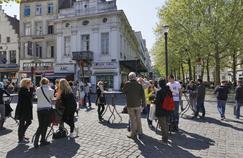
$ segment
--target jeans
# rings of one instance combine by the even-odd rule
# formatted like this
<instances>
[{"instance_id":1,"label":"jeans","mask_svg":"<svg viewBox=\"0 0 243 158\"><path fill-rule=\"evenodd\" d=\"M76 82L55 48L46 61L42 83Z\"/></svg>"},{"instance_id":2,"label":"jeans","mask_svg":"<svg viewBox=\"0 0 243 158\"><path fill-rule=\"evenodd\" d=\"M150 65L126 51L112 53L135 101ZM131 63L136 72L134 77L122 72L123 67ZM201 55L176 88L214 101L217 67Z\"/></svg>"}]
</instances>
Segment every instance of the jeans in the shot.
<instances>
[{"instance_id":1,"label":"jeans","mask_svg":"<svg viewBox=\"0 0 243 158\"><path fill-rule=\"evenodd\" d=\"M179 109L180 101L175 101L174 100L175 108L172 114L171 122L178 125L179 123Z\"/></svg>"},{"instance_id":2,"label":"jeans","mask_svg":"<svg viewBox=\"0 0 243 158\"><path fill-rule=\"evenodd\" d=\"M36 132L36 134L34 144L36 144L37 145L39 141L39 137L41 136L41 142L45 142L46 140L46 135L47 129L51 122L51 109L47 109L38 111L37 112L39 124L39 126Z\"/></svg>"},{"instance_id":3,"label":"jeans","mask_svg":"<svg viewBox=\"0 0 243 158\"><path fill-rule=\"evenodd\" d=\"M205 110L204 103L204 99L198 98L197 100L197 104L196 109L195 116L199 116L198 115L201 110L203 118L205 115Z\"/></svg>"},{"instance_id":4,"label":"jeans","mask_svg":"<svg viewBox=\"0 0 243 158\"><path fill-rule=\"evenodd\" d=\"M152 125L152 120L149 119L150 107L149 103L146 108L147 108L147 122L149 126Z\"/></svg>"},{"instance_id":5,"label":"jeans","mask_svg":"<svg viewBox=\"0 0 243 158\"><path fill-rule=\"evenodd\" d=\"M236 107L235 112L236 118L239 118L240 116L240 108L243 104L243 103L238 102L237 100L236 103Z\"/></svg>"},{"instance_id":6,"label":"jeans","mask_svg":"<svg viewBox=\"0 0 243 158\"><path fill-rule=\"evenodd\" d=\"M221 117L225 117L225 111L226 101L224 100L217 100L217 107Z\"/></svg>"},{"instance_id":7,"label":"jeans","mask_svg":"<svg viewBox=\"0 0 243 158\"><path fill-rule=\"evenodd\" d=\"M84 98L84 102L86 105L87 107L87 100L89 104L89 107L91 107L91 104L90 93L86 93L88 94L85 94Z\"/></svg>"},{"instance_id":8,"label":"jeans","mask_svg":"<svg viewBox=\"0 0 243 158\"><path fill-rule=\"evenodd\" d=\"M26 131L30 124L32 123L31 120L26 120L28 121L24 120L20 120L19 122L18 133L18 137L19 141L23 141L25 134Z\"/></svg>"},{"instance_id":9,"label":"jeans","mask_svg":"<svg viewBox=\"0 0 243 158\"><path fill-rule=\"evenodd\" d=\"M102 115L105 109L105 105L103 104L98 104L98 109L97 113L98 111L98 117L100 121L102 119Z\"/></svg>"},{"instance_id":10,"label":"jeans","mask_svg":"<svg viewBox=\"0 0 243 158\"><path fill-rule=\"evenodd\" d=\"M137 135L142 134L142 130L141 117L141 108L139 107L128 107L128 112L131 124L131 135L132 137L136 137Z\"/></svg>"}]
</instances>

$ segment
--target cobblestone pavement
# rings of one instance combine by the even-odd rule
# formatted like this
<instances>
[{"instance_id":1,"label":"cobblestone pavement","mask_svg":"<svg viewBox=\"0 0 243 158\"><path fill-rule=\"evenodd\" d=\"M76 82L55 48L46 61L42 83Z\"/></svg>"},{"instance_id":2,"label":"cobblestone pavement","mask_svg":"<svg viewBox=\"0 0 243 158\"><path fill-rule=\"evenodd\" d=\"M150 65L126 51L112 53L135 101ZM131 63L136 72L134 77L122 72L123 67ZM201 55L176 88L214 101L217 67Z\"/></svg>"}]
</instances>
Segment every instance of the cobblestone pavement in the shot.
<instances>
[{"instance_id":1,"label":"cobblestone pavement","mask_svg":"<svg viewBox=\"0 0 243 158\"><path fill-rule=\"evenodd\" d=\"M137 140L135 141L127 138L126 135L128 134L127 129L128 116L126 114L122 114L123 121L119 123L119 119L116 118L114 125L106 123L102 124L98 123L97 114L95 105L93 105L94 109L90 110L82 109L79 112L78 122L75 123L79 128L79 137L74 139L66 138L52 141L51 145L35 149L33 148L33 144L19 145L17 143L17 125L10 117L6 122L5 126L9 130L0 131L0 157L15 158L46 158L50 157L65 158L75 157L80 158L84 157L101 158L117 157L122 158L129 157L133 158L137 157L156 158L189 158L193 157L224 158L243 158L243 119L237 120L233 117L233 105L227 105L226 121L221 121L217 112L215 102L206 102L205 104L207 112L205 119L196 119L192 120L187 117L180 119L180 132L176 134L174 132L170 137L170 143L167 145L162 145L159 141L162 137L148 128L145 117L142 119L144 136L141 140ZM26 136L30 138L32 137L37 127L36 113L34 110L34 118L33 122L27 131ZM108 119L110 114L107 112L103 118ZM123 106L116 106L119 112L122 110ZM189 115L193 112L189 111L186 115ZM123 102L118 99L119 103Z\"/></svg>"}]
</instances>

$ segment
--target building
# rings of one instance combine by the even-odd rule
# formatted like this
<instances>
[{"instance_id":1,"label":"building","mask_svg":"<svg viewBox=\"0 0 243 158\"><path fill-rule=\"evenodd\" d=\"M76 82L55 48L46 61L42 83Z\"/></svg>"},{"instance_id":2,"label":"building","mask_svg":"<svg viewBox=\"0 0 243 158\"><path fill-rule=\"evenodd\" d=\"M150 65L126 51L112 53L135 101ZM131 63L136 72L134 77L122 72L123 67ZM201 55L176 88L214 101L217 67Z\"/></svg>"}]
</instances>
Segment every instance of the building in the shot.
<instances>
[{"instance_id":1,"label":"building","mask_svg":"<svg viewBox=\"0 0 243 158\"><path fill-rule=\"evenodd\" d=\"M9 80L15 82L17 81L17 79L19 68L19 19L18 21L15 15L15 17L11 17L4 13L4 9L3 11L1 4L0 6L0 81Z\"/></svg>"},{"instance_id":2,"label":"building","mask_svg":"<svg viewBox=\"0 0 243 158\"><path fill-rule=\"evenodd\" d=\"M123 11L118 9L117 11L116 0L109 1L103 0L81 0L74 2L71 8L60 9L58 17L55 21L57 40L57 53L55 69L55 73L57 74L63 70L63 73L76 72L76 80L89 80L94 88L98 80L102 80L106 82L106 87L116 90L120 89L122 83L127 79L127 75L130 71L141 72L147 72L150 64L145 62L151 62L148 59L149 55L146 47L146 43L143 39L141 33L135 33L132 29ZM77 64L72 64L74 60Z\"/></svg>"}]
</instances>

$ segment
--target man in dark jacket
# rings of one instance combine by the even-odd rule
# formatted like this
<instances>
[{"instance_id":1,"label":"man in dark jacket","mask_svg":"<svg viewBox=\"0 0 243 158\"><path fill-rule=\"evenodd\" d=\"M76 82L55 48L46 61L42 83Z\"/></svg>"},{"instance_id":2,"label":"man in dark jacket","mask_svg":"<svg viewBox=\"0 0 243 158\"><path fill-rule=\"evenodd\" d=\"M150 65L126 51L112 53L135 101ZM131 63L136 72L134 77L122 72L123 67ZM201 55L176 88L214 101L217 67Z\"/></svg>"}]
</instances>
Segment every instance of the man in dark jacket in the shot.
<instances>
[{"instance_id":1,"label":"man in dark jacket","mask_svg":"<svg viewBox=\"0 0 243 158\"><path fill-rule=\"evenodd\" d=\"M160 79L159 81L159 85L161 89L158 91L157 92L155 102L156 106L156 110L155 114L158 119L158 122L160 126L162 134L162 141L163 143L167 143L168 141L168 130L169 128L167 122L168 118L170 114L170 112L168 112L162 109L162 106L164 99L170 90L170 87L166 85L166 80L164 79Z\"/></svg>"},{"instance_id":2,"label":"man in dark jacket","mask_svg":"<svg viewBox=\"0 0 243 158\"><path fill-rule=\"evenodd\" d=\"M200 110L202 113L202 117L205 117L205 106L204 108L205 95L206 89L205 91L205 86L202 81L202 79L198 79L197 82L198 80L197 95L197 104L196 108L195 117L197 117L199 113Z\"/></svg>"},{"instance_id":3,"label":"man in dark jacket","mask_svg":"<svg viewBox=\"0 0 243 158\"><path fill-rule=\"evenodd\" d=\"M227 81L221 81L221 85L216 87L215 92L214 92L217 96L217 107L221 117L221 120L224 120L225 118L225 108L228 97L229 90L228 89L227 85Z\"/></svg>"},{"instance_id":4,"label":"man in dark jacket","mask_svg":"<svg viewBox=\"0 0 243 158\"><path fill-rule=\"evenodd\" d=\"M123 90L123 91L126 95L127 105L128 113L130 118L131 124L131 134L127 137L130 138L134 139L138 136L137 135L141 136L142 134L141 115L141 106L144 108L146 104L145 101L145 96L143 87L136 81L136 74L133 72L132 72L128 74L129 81L124 85Z\"/></svg>"},{"instance_id":5,"label":"man in dark jacket","mask_svg":"<svg viewBox=\"0 0 243 158\"><path fill-rule=\"evenodd\" d=\"M240 117L240 108L243 104L243 84L241 80L240 79L237 83L236 94L235 96L236 104L235 114L237 119L241 118Z\"/></svg>"},{"instance_id":6,"label":"man in dark jacket","mask_svg":"<svg viewBox=\"0 0 243 158\"><path fill-rule=\"evenodd\" d=\"M5 90L4 91L4 86L2 82L0 82L0 130L4 130L5 128L3 126L5 119L5 111L6 111L4 102L3 95L6 94L9 98L10 94Z\"/></svg>"}]
</instances>

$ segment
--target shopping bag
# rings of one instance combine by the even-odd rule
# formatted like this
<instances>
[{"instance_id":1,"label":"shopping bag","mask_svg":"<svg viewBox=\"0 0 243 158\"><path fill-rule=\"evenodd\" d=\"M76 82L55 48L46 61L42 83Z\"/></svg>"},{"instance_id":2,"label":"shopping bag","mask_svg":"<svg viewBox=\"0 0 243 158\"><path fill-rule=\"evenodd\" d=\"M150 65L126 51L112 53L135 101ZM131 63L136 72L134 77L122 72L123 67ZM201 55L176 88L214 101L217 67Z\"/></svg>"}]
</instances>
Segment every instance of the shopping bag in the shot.
<instances>
[{"instance_id":1,"label":"shopping bag","mask_svg":"<svg viewBox=\"0 0 243 158\"><path fill-rule=\"evenodd\" d=\"M150 107L149 120L152 120L150 121L155 120L157 119L155 115L156 109L156 105L155 104L151 104Z\"/></svg>"}]
</instances>

